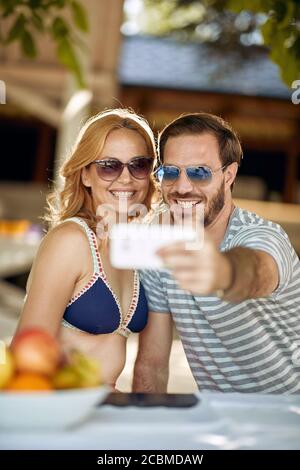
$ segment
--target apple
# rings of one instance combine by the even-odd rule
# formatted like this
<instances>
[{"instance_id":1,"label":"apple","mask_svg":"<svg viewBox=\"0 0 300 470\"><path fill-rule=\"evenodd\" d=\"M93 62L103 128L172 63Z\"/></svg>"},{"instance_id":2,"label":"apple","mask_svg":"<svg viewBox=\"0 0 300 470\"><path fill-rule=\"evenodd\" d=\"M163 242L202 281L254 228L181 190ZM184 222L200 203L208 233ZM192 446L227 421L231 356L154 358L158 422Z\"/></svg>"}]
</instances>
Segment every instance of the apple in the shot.
<instances>
[{"instance_id":1,"label":"apple","mask_svg":"<svg viewBox=\"0 0 300 470\"><path fill-rule=\"evenodd\" d=\"M5 348L4 351L3 358L3 362L2 360L2 356L1 354L0 371L0 389L6 387L6 386L10 381L14 373L15 368L13 356L12 355L8 348Z\"/></svg>"},{"instance_id":2,"label":"apple","mask_svg":"<svg viewBox=\"0 0 300 470\"><path fill-rule=\"evenodd\" d=\"M31 372L43 374L49 376L53 375L58 367L61 357L61 350L58 341L46 331L40 328L32 327L23 330L15 336L11 347L15 362L16 368L18 372Z\"/></svg>"}]
</instances>

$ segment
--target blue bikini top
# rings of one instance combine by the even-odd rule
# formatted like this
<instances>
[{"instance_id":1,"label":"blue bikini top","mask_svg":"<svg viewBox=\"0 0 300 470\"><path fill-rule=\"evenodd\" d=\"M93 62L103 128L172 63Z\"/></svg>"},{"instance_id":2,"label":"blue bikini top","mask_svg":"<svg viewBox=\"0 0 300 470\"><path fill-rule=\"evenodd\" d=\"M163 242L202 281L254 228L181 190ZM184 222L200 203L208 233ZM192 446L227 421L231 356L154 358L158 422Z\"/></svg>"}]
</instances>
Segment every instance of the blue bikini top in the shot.
<instances>
[{"instance_id":1,"label":"blue bikini top","mask_svg":"<svg viewBox=\"0 0 300 470\"><path fill-rule=\"evenodd\" d=\"M62 324L67 327L92 334L100 334L117 333L123 336L128 337L131 332L140 332L146 326L148 317L148 306L143 286L140 282L138 272L134 271L134 279L133 294L130 306L128 312L123 317L119 300L110 286L103 269L100 254L98 248L96 236L84 220L76 217L65 220L64 222L72 221L82 226L86 232L90 247L93 260L93 274L91 278L84 288L69 301L63 316Z\"/></svg>"}]
</instances>

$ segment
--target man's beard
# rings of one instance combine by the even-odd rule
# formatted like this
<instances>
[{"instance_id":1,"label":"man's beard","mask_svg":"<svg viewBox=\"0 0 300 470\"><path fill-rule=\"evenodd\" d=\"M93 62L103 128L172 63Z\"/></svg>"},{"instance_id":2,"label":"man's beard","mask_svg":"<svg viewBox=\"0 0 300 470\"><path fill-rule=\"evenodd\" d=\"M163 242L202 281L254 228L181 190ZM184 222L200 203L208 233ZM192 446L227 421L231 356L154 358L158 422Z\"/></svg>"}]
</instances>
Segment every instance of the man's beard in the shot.
<instances>
[{"instance_id":1,"label":"man's beard","mask_svg":"<svg viewBox=\"0 0 300 470\"><path fill-rule=\"evenodd\" d=\"M223 208L225 203L225 187L224 178L217 192L212 198L205 208L204 219L204 226L206 227L210 225L212 223Z\"/></svg>"},{"instance_id":2,"label":"man's beard","mask_svg":"<svg viewBox=\"0 0 300 470\"><path fill-rule=\"evenodd\" d=\"M161 213L168 212L171 208L171 220L176 221L177 219L177 223L182 223L183 220L187 221L199 223L200 219L205 227L209 226L216 218L220 212L223 208L225 203L225 184L223 180L219 188L216 192L208 202L206 198L204 200L201 198L204 205L202 214L196 209L200 206L197 205L190 209L184 209L165 200L160 209L157 213ZM199 198L199 194L190 194L185 198L193 199L194 197L195 200ZM174 192L171 197L173 198L185 199L179 194Z\"/></svg>"}]
</instances>

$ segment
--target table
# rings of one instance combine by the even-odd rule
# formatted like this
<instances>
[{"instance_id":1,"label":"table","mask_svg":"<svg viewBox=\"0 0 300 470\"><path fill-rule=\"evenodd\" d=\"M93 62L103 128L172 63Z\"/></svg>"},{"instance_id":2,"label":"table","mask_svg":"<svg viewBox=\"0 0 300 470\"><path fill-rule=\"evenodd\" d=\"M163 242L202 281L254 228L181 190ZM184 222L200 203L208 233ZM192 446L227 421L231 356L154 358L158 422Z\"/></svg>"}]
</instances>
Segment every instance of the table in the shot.
<instances>
[{"instance_id":1,"label":"table","mask_svg":"<svg viewBox=\"0 0 300 470\"><path fill-rule=\"evenodd\" d=\"M192 408L140 407L117 407L106 405L98 407L84 423L70 430L34 432L29 430L21 432L13 431L0 432L0 449L65 449L114 450L118 449L159 450L260 449L300 449L300 396L284 396L232 393L228 394L203 392L199 396L199 403Z\"/></svg>"}]
</instances>

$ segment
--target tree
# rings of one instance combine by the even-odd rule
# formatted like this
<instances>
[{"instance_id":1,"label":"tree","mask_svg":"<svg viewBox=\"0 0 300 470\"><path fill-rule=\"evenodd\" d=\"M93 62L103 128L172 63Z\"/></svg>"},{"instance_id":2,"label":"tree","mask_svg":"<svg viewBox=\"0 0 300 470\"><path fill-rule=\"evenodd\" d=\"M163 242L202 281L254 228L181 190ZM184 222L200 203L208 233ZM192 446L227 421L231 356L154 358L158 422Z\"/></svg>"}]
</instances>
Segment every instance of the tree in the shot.
<instances>
[{"instance_id":1,"label":"tree","mask_svg":"<svg viewBox=\"0 0 300 470\"><path fill-rule=\"evenodd\" d=\"M243 55L252 49L268 48L271 60L279 66L282 79L289 86L296 80L300 78L300 0L165 0L144 0L145 9L142 19L142 28L144 32L155 34L175 34L183 39L187 38L201 41L221 49L233 49Z\"/></svg>"},{"instance_id":2,"label":"tree","mask_svg":"<svg viewBox=\"0 0 300 470\"><path fill-rule=\"evenodd\" d=\"M14 42L18 42L24 55L30 58L35 58L38 53L37 43L39 35L49 34L56 45L57 56L60 63L72 72L79 87L84 87L84 79L78 57L76 51L77 46L82 47L82 42L78 35L78 31L88 32L88 22L86 13L84 7L77 0L0 0L0 43L4 45ZM71 12L71 20L68 22L65 17L67 12Z\"/></svg>"}]
</instances>

